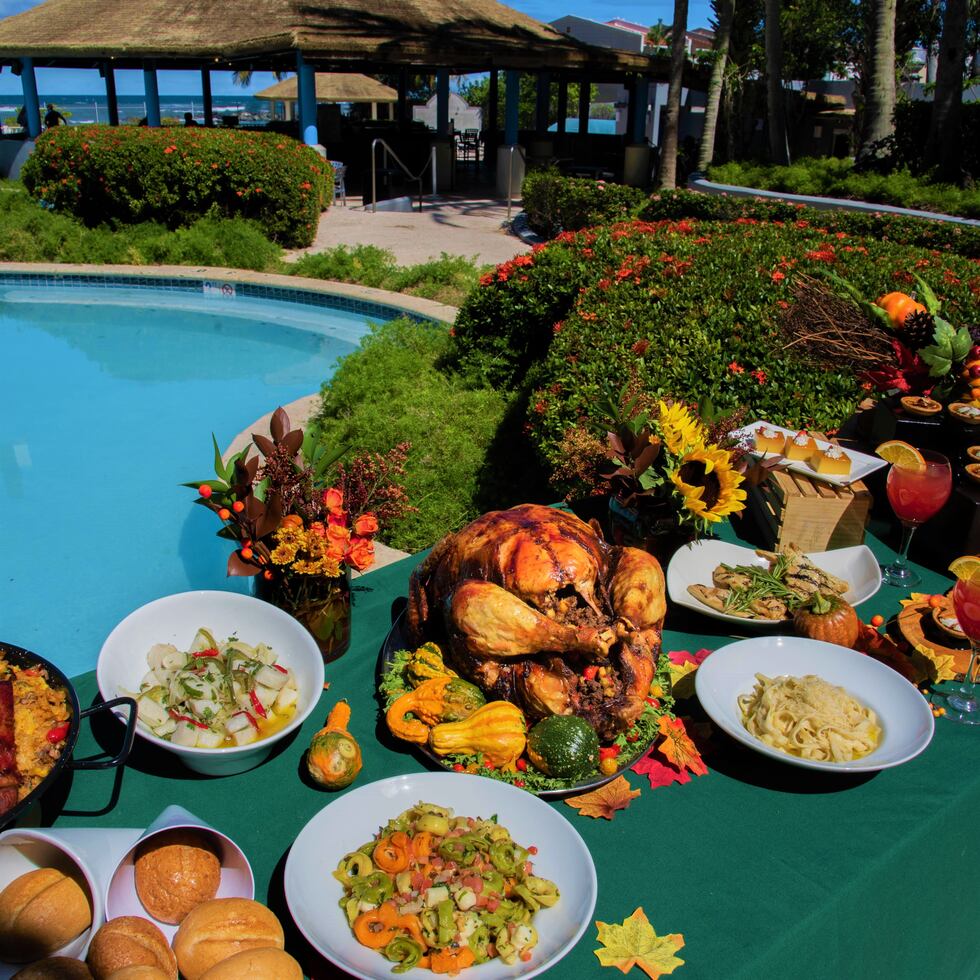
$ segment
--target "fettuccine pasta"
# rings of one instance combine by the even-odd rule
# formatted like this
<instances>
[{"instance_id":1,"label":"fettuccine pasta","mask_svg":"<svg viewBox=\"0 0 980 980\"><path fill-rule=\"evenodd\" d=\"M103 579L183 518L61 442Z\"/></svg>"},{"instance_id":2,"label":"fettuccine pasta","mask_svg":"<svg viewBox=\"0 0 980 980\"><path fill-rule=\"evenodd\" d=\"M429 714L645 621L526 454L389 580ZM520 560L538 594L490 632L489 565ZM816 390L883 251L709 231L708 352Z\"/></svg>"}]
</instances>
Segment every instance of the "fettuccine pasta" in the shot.
<instances>
[{"instance_id":1,"label":"fettuccine pasta","mask_svg":"<svg viewBox=\"0 0 980 980\"><path fill-rule=\"evenodd\" d=\"M756 673L757 682L752 692L737 697L745 729L765 743L788 754L811 760L837 762L851 761L867 755L877 747L882 732L875 713L857 701L842 688L832 685L816 675L807 675L801 678L788 676L772 678Z\"/></svg>"}]
</instances>

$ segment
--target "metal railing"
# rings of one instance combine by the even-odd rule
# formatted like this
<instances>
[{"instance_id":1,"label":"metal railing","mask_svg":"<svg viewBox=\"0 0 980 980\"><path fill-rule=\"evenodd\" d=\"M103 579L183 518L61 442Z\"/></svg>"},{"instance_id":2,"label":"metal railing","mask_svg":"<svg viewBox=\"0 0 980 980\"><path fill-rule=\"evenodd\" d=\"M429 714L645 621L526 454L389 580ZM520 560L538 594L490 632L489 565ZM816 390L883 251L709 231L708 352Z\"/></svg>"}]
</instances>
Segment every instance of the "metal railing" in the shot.
<instances>
[{"instance_id":1,"label":"metal railing","mask_svg":"<svg viewBox=\"0 0 980 980\"><path fill-rule=\"evenodd\" d=\"M507 202L507 222L511 222L511 214L513 194L514 158L515 150L519 153L526 169L527 161L526 155L522 146L518 144L509 146L508 163Z\"/></svg>"},{"instance_id":2,"label":"metal railing","mask_svg":"<svg viewBox=\"0 0 980 980\"><path fill-rule=\"evenodd\" d=\"M437 192L437 173L436 150L435 144L431 147L428 160L421 170L418 175L414 175L383 138L377 138L372 141L371 148L371 172L372 212L377 212L377 164L376 151L379 144L383 150L383 167L385 171L389 171L389 155L393 158L409 180L418 182L418 193L419 213L423 208L423 178L426 171L431 167L432 180L431 192L434 197Z\"/></svg>"}]
</instances>

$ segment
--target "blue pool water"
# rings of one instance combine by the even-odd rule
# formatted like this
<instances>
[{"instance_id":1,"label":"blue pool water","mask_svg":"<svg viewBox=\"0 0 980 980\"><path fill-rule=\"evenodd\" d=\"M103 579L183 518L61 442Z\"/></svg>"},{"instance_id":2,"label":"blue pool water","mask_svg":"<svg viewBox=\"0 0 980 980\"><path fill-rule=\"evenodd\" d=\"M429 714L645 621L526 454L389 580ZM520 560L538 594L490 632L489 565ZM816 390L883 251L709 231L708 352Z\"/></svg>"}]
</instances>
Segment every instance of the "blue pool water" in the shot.
<instances>
[{"instance_id":1,"label":"blue pool water","mask_svg":"<svg viewBox=\"0 0 980 980\"><path fill-rule=\"evenodd\" d=\"M0 281L0 526L3 554L0 569L0 641L26 647L56 663L71 676L94 667L103 640L120 619L150 599L189 589L230 588L246 591L249 581L224 577L229 544L213 536L219 525L213 514L193 504L194 492L178 484L213 476L212 431L222 448L262 414L318 389L334 370L337 357L354 350L369 324L362 314L255 298L214 299L201 294L119 287L9 286Z\"/></svg>"}]
</instances>

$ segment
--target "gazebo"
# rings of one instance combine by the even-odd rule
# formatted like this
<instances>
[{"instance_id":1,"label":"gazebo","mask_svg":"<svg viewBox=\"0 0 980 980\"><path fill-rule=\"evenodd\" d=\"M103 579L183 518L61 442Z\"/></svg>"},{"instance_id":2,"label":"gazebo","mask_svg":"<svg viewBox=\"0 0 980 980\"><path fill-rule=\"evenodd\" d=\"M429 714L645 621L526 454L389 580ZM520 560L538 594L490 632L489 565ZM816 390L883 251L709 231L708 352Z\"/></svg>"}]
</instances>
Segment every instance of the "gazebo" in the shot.
<instances>
[{"instance_id":1,"label":"gazebo","mask_svg":"<svg viewBox=\"0 0 980 980\"><path fill-rule=\"evenodd\" d=\"M372 105L372 116L376 115L376 107L380 104L395 104L399 101L397 90L369 76L358 73L337 73L316 73L315 94L317 103L362 103ZM295 76L280 81L254 94L256 98L274 102L283 102L289 107L298 100L298 82ZM287 119L291 117L287 107Z\"/></svg>"},{"instance_id":2,"label":"gazebo","mask_svg":"<svg viewBox=\"0 0 980 980\"><path fill-rule=\"evenodd\" d=\"M666 59L586 45L493 0L466 0L448 5L436 0L407 0L391 7L364 0L202 0L176 8L167 0L50 0L0 21L0 66L11 65L22 80L30 138L38 134L36 67L69 67L98 69L105 79L110 121L117 124L114 71L122 68L143 70L149 126L160 126L157 69L200 69L207 124L212 122L210 80L211 70L296 72L301 139L317 145L316 73L394 73L399 77L396 119L408 121L407 88L408 72L435 74L438 101L437 138L448 137L449 73L491 72L490 118L496 118L498 69L505 72L504 145L512 147L518 143L518 73L533 72L538 78L537 131L544 133L551 81L558 81L559 132L563 131L569 81L581 82L579 116L587 132L590 83L606 81L625 83L630 93L630 138L644 146L648 82L666 77Z\"/></svg>"}]
</instances>

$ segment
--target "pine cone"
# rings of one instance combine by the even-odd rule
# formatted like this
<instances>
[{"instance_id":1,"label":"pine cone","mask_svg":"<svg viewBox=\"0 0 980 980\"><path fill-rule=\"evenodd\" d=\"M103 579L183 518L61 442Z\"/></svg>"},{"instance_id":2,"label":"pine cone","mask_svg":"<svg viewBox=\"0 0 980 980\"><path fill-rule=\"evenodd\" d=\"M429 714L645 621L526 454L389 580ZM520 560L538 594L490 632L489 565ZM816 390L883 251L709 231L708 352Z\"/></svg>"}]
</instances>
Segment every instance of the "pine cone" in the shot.
<instances>
[{"instance_id":1,"label":"pine cone","mask_svg":"<svg viewBox=\"0 0 980 980\"><path fill-rule=\"evenodd\" d=\"M913 351L917 351L931 344L934 340L935 324L933 316L926 311L910 313L906 318L900 333L899 338L904 345Z\"/></svg>"}]
</instances>

